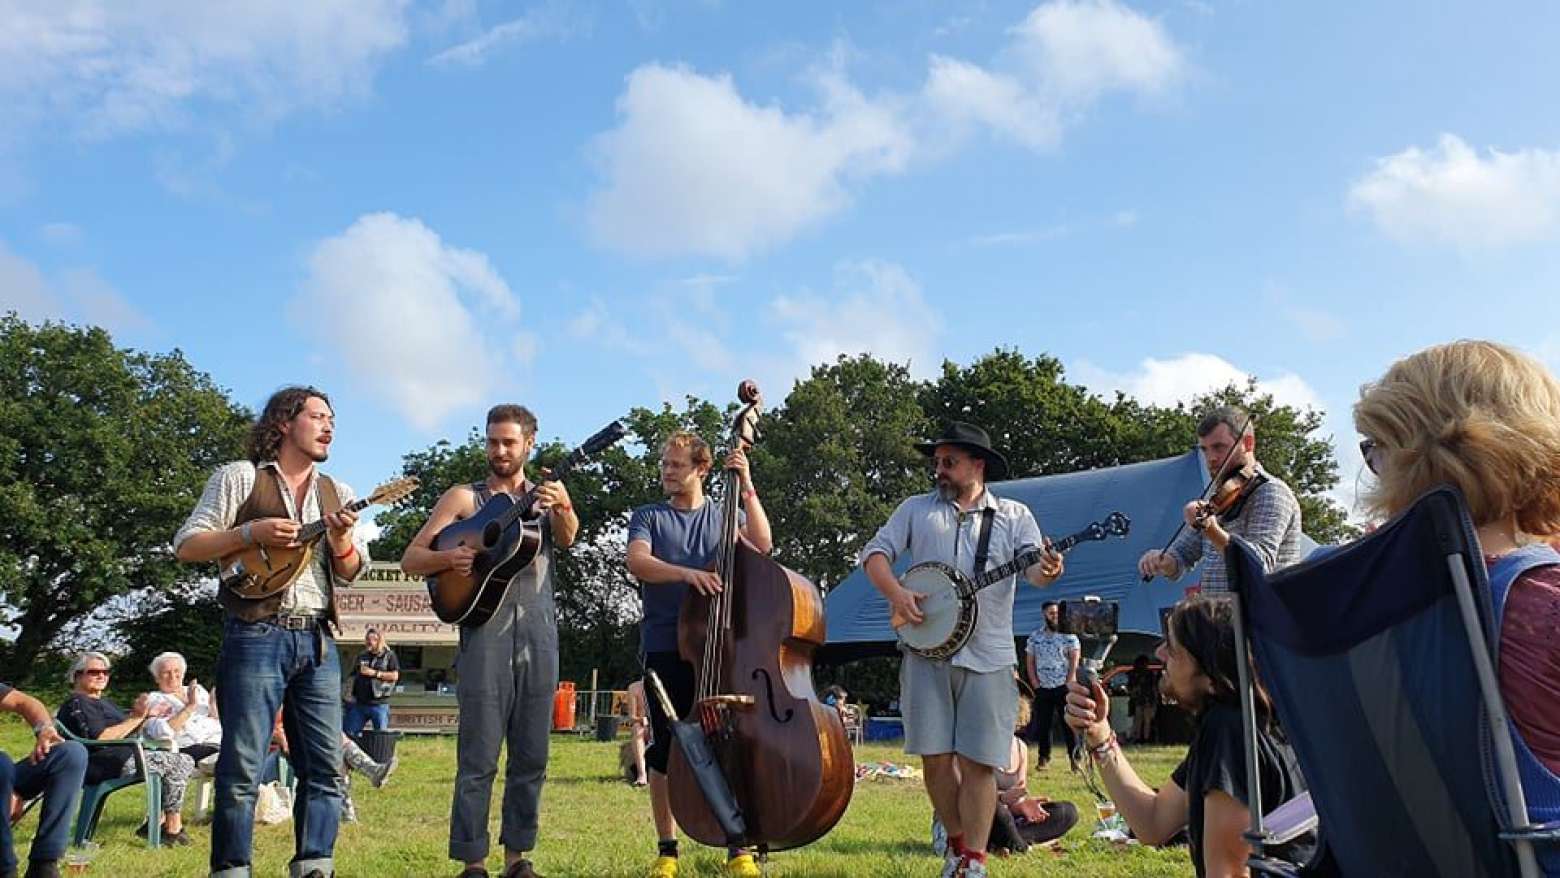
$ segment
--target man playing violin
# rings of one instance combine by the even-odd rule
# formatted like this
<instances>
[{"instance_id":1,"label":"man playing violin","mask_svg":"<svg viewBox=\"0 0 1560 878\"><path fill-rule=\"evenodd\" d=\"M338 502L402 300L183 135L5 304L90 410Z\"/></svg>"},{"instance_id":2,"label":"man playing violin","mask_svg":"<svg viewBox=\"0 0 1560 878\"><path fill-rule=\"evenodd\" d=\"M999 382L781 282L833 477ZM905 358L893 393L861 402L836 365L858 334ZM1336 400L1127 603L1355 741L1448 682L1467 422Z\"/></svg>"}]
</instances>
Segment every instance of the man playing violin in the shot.
<instances>
[{"instance_id":1,"label":"man playing violin","mask_svg":"<svg viewBox=\"0 0 1560 878\"><path fill-rule=\"evenodd\" d=\"M995 770L1009 766L1018 700L1013 669L1016 659L1012 620L1016 576L978 592L979 615L968 643L948 661L936 661L902 650L901 701L906 736L905 751L922 757L928 795L949 836L942 878L974 878L986 875L986 847L998 799ZM935 462L936 489L904 500L861 553L860 564L895 613L918 625L924 617L919 605L924 596L901 585L891 566L900 553L910 552L912 562L939 561L971 573L985 529L991 530L987 546L988 567L998 565L1042 546L1044 539L1032 512L1022 502L994 497L986 488L986 481L1006 478L1007 460L992 447L984 429L955 421L939 439L916 446ZM1037 587L1049 586L1063 574L1062 555L1049 550L1024 571L1024 578Z\"/></svg>"},{"instance_id":2,"label":"man playing violin","mask_svg":"<svg viewBox=\"0 0 1560 878\"><path fill-rule=\"evenodd\" d=\"M1232 534L1242 536L1257 552L1267 573L1295 564L1301 558L1301 508L1290 487L1263 469L1255 457L1255 432L1248 413L1236 406L1222 406L1205 415L1198 425L1199 446L1214 484L1214 498L1220 505L1204 500L1189 501L1182 510L1188 528L1165 550L1150 550L1140 557L1138 568L1143 577L1161 575L1174 580L1203 560L1200 588L1205 593L1228 592L1229 584L1223 555Z\"/></svg>"},{"instance_id":3,"label":"man playing violin","mask_svg":"<svg viewBox=\"0 0 1560 878\"><path fill-rule=\"evenodd\" d=\"M457 662L459 719L456 772L448 856L465 864L460 878L485 878L489 849L489 806L500 746L508 743L500 838L505 850L504 878L534 878L537 873L525 855L536 847L540 797L546 770L553 701L558 681L558 642L553 587L552 549L571 546L580 527L567 490L561 482L545 481L537 490L535 508L547 519L542 546L533 562L513 576L495 614L479 627L462 626ZM476 550L464 545L440 551L430 547L435 536L449 524L473 515L499 491L518 498L531 489L523 468L535 445L537 418L522 405L502 404L489 410L486 426L486 455L490 473L483 482L451 487L439 498L426 523L409 544L400 563L404 572L422 577L451 570L470 574Z\"/></svg>"},{"instance_id":4,"label":"man playing violin","mask_svg":"<svg viewBox=\"0 0 1560 878\"><path fill-rule=\"evenodd\" d=\"M659 478L667 500L634 509L628 528L627 567L640 582L643 605L640 642L646 670L655 672L679 716L686 717L694 705L695 670L678 653L678 621L684 598L690 588L708 596L721 590L721 577L712 571L720 545L722 502L706 498L703 485L714 460L709 444L693 433L677 432L662 447ZM674 878L678 873L677 826L670 803L667 774L672 736L667 717L648 680L646 684L653 741L645 754L659 854L650 873L653 878ZM740 529L741 536L764 554L773 548L769 520L752 486L746 454L738 448L725 457L724 466L740 474L740 498L724 498L741 502L745 522ZM750 853L734 848L729 851L724 874L741 878L757 878L762 874Z\"/></svg>"}]
</instances>

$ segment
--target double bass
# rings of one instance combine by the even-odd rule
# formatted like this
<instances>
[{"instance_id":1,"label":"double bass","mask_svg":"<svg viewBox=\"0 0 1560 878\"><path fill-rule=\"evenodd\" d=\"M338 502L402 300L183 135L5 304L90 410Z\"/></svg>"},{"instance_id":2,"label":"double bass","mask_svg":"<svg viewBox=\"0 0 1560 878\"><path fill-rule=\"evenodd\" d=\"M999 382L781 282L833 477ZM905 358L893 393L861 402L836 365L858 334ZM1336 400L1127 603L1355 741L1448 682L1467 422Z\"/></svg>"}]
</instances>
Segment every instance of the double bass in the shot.
<instances>
[{"instance_id":1,"label":"double bass","mask_svg":"<svg viewBox=\"0 0 1560 878\"><path fill-rule=\"evenodd\" d=\"M825 621L820 591L814 584L759 551L739 534L740 476L734 469L722 472L723 519L716 567L723 589L711 597L688 591L678 623L678 651L696 670L695 702L688 719L697 719L745 820L747 836L739 841L762 852L798 847L821 838L837 823L849 803L854 783L853 757L840 713L817 699L812 678L812 654L825 641ZM718 847L731 843L704 795L681 748L673 746L668 766L669 798L677 823L698 843ZM733 447L747 450L756 439L760 395L753 381L743 381L738 396L744 405L733 426Z\"/></svg>"}]
</instances>

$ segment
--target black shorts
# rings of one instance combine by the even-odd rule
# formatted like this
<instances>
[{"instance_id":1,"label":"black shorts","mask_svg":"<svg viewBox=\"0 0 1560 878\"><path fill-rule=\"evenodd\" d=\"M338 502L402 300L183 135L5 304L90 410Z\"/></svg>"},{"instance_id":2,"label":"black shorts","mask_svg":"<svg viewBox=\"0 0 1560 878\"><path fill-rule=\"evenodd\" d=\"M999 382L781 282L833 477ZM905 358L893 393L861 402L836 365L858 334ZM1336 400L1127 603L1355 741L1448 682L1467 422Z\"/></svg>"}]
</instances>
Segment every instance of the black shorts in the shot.
<instances>
[{"instance_id":1,"label":"black shorts","mask_svg":"<svg viewBox=\"0 0 1560 878\"><path fill-rule=\"evenodd\" d=\"M695 698L695 672L692 665L682 660L677 652L651 652L646 655L645 664L647 671L655 671L680 718L687 719ZM644 755L647 767L664 775L667 770L672 737L667 718L647 674L645 684L652 740Z\"/></svg>"}]
</instances>

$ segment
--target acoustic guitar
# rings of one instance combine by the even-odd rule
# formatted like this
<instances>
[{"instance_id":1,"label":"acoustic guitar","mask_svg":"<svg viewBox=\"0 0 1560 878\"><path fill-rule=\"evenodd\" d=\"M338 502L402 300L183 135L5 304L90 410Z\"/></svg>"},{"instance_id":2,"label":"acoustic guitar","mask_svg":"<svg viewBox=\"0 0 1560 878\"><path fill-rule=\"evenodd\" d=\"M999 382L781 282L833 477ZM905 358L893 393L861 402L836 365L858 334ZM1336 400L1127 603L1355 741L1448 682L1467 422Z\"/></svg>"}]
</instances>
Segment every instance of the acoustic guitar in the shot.
<instances>
[{"instance_id":1,"label":"acoustic guitar","mask_svg":"<svg viewBox=\"0 0 1560 878\"><path fill-rule=\"evenodd\" d=\"M476 550L469 575L452 570L441 571L426 580L434 614L445 623L475 627L484 624L498 608L513 577L531 565L544 544L540 518L532 514L540 482L517 499L506 493L496 493L472 516L446 525L429 544L434 551L466 546ZM549 475L547 481L559 481L584 460L618 442L627 433L622 424L615 420L569 454Z\"/></svg>"},{"instance_id":2,"label":"acoustic guitar","mask_svg":"<svg viewBox=\"0 0 1560 878\"><path fill-rule=\"evenodd\" d=\"M302 526L292 545L279 547L256 544L221 559L219 579L221 586L239 597L249 600L260 600L274 596L289 587L312 561L314 548L328 528L323 518ZM411 494L420 485L416 477L406 476L383 483L366 497L345 505L341 511L358 512L372 505L394 503Z\"/></svg>"}]
</instances>

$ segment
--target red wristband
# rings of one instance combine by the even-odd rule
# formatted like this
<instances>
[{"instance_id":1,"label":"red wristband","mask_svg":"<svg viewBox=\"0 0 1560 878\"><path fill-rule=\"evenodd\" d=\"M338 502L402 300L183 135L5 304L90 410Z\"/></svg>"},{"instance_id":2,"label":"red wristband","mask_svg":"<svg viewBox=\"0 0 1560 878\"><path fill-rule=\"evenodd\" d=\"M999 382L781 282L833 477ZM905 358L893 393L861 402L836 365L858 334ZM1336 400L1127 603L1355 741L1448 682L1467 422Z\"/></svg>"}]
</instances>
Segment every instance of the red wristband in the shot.
<instances>
[{"instance_id":1,"label":"red wristband","mask_svg":"<svg viewBox=\"0 0 1560 878\"><path fill-rule=\"evenodd\" d=\"M348 550L340 554L333 554L333 557L337 560L344 560L350 558L357 551L355 545L355 544L349 546Z\"/></svg>"}]
</instances>

